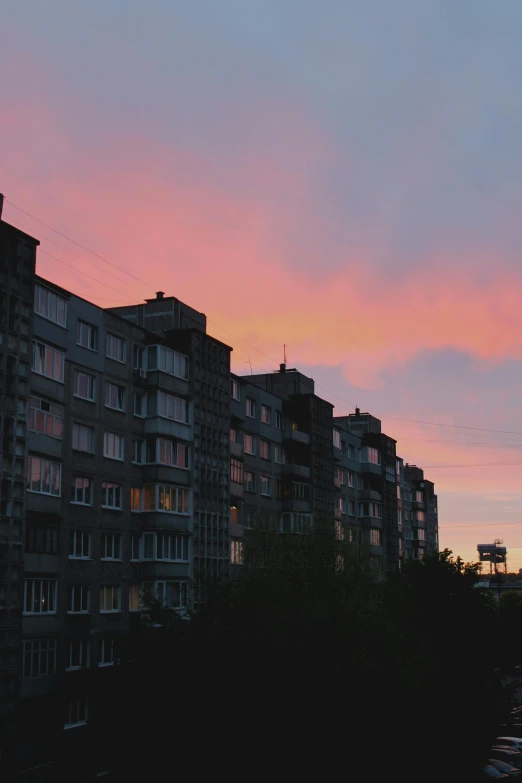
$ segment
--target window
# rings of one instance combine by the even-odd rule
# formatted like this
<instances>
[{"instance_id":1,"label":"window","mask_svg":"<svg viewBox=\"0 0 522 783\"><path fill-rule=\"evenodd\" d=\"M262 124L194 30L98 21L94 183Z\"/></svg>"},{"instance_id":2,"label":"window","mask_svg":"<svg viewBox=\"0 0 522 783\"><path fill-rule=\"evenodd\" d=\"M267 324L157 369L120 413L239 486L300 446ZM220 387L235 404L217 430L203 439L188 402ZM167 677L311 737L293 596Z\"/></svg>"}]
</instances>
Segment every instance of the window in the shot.
<instances>
[{"instance_id":1,"label":"window","mask_svg":"<svg viewBox=\"0 0 522 783\"><path fill-rule=\"evenodd\" d=\"M144 492L144 511L159 511L168 513L189 514L189 490L183 487L156 485L146 485Z\"/></svg>"},{"instance_id":2,"label":"window","mask_svg":"<svg viewBox=\"0 0 522 783\"><path fill-rule=\"evenodd\" d=\"M38 523L26 522L25 549L26 553L45 554L57 554L59 551L59 541L58 528L48 525Z\"/></svg>"},{"instance_id":3,"label":"window","mask_svg":"<svg viewBox=\"0 0 522 783\"><path fill-rule=\"evenodd\" d=\"M365 462L374 464L379 465L381 464L381 454L379 450L375 448L369 447L364 447L361 451L361 462Z\"/></svg>"},{"instance_id":4,"label":"window","mask_svg":"<svg viewBox=\"0 0 522 783\"><path fill-rule=\"evenodd\" d=\"M67 305L67 300L53 291L37 283L35 286L35 301L34 306L35 312L45 318L54 322L61 326L66 327Z\"/></svg>"},{"instance_id":5,"label":"window","mask_svg":"<svg viewBox=\"0 0 522 783\"><path fill-rule=\"evenodd\" d=\"M414 529L413 534L414 535L414 539L418 540L425 541L426 537L426 532L424 529L420 528L421 529Z\"/></svg>"},{"instance_id":6,"label":"window","mask_svg":"<svg viewBox=\"0 0 522 783\"><path fill-rule=\"evenodd\" d=\"M134 345L133 352L133 369L143 369L143 348L138 345Z\"/></svg>"},{"instance_id":7,"label":"window","mask_svg":"<svg viewBox=\"0 0 522 783\"><path fill-rule=\"evenodd\" d=\"M100 648L100 657L98 665L99 667L113 665L119 662L115 642L111 637L102 637Z\"/></svg>"},{"instance_id":8,"label":"window","mask_svg":"<svg viewBox=\"0 0 522 783\"><path fill-rule=\"evenodd\" d=\"M239 443L240 441L240 431L234 428L230 428L230 441L234 443Z\"/></svg>"},{"instance_id":9,"label":"window","mask_svg":"<svg viewBox=\"0 0 522 783\"><path fill-rule=\"evenodd\" d=\"M96 378L92 375L82 371L75 370L74 377L74 392L75 396L94 402L95 400L96 382Z\"/></svg>"},{"instance_id":10,"label":"window","mask_svg":"<svg viewBox=\"0 0 522 783\"><path fill-rule=\"evenodd\" d=\"M282 412L280 411L276 411L276 427L278 430L282 430L283 426L283 419Z\"/></svg>"},{"instance_id":11,"label":"window","mask_svg":"<svg viewBox=\"0 0 522 783\"><path fill-rule=\"evenodd\" d=\"M252 399L247 397L246 400L246 416L253 418L255 417L255 400Z\"/></svg>"},{"instance_id":12,"label":"window","mask_svg":"<svg viewBox=\"0 0 522 783\"><path fill-rule=\"evenodd\" d=\"M93 427L77 423L73 423L72 430L72 449L78 451L88 453L94 453L95 431Z\"/></svg>"},{"instance_id":13,"label":"window","mask_svg":"<svg viewBox=\"0 0 522 783\"><path fill-rule=\"evenodd\" d=\"M62 405L55 404L39 398L31 397L29 409L29 429L61 440L63 436L63 425L64 409Z\"/></svg>"},{"instance_id":14,"label":"window","mask_svg":"<svg viewBox=\"0 0 522 783\"><path fill-rule=\"evenodd\" d=\"M120 598L120 587L117 585L100 586L100 612L103 613L119 612L121 603Z\"/></svg>"},{"instance_id":15,"label":"window","mask_svg":"<svg viewBox=\"0 0 522 783\"><path fill-rule=\"evenodd\" d=\"M157 533L157 546L156 559L163 560L188 562L188 538L177 534L161 534Z\"/></svg>"},{"instance_id":16,"label":"window","mask_svg":"<svg viewBox=\"0 0 522 783\"><path fill-rule=\"evenodd\" d=\"M274 459L276 463L280 464L284 464L285 462L285 456L284 451L281 445L275 443L274 448Z\"/></svg>"},{"instance_id":17,"label":"window","mask_svg":"<svg viewBox=\"0 0 522 783\"><path fill-rule=\"evenodd\" d=\"M244 476L244 487L246 491L255 492L255 474L249 471L245 471Z\"/></svg>"},{"instance_id":18,"label":"window","mask_svg":"<svg viewBox=\"0 0 522 783\"><path fill-rule=\"evenodd\" d=\"M141 512L142 508L142 492L141 488L134 487L130 489L130 510L136 512Z\"/></svg>"},{"instance_id":19,"label":"window","mask_svg":"<svg viewBox=\"0 0 522 783\"><path fill-rule=\"evenodd\" d=\"M24 614L56 614L57 585L57 580L51 579L26 579L24 582Z\"/></svg>"},{"instance_id":20,"label":"window","mask_svg":"<svg viewBox=\"0 0 522 783\"><path fill-rule=\"evenodd\" d=\"M281 499L282 497L282 483L280 479L275 479L275 495L276 499Z\"/></svg>"},{"instance_id":21,"label":"window","mask_svg":"<svg viewBox=\"0 0 522 783\"><path fill-rule=\"evenodd\" d=\"M270 496L271 492L270 491L270 477L262 475L260 477L260 495Z\"/></svg>"},{"instance_id":22,"label":"window","mask_svg":"<svg viewBox=\"0 0 522 783\"><path fill-rule=\"evenodd\" d=\"M358 475L357 478L357 487L359 490L363 490L364 488L364 480L362 476Z\"/></svg>"},{"instance_id":23,"label":"window","mask_svg":"<svg viewBox=\"0 0 522 783\"><path fill-rule=\"evenodd\" d=\"M69 559L91 559L91 532L75 530L69 532Z\"/></svg>"},{"instance_id":24,"label":"window","mask_svg":"<svg viewBox=\"0 0 522 783\"><path fill-rule=\"evenodd\" d=\"M359 503L359 516L364 517L382 518L382 505L378 503L370 502Z\"/></svg>"},{"instance_id":25,"label":"window","mask_svg":"<svg viewBox=\"0 0 522 783\"><path fill-rule=\"evenodd\" d=\"M255 455L255 439L251 434L244 433L244 452L250 454Z\"/></svg>"},{"instance_id":26,"label":"window","mask_svg":"<svg viewBox=\"0 0 522 783\"><path fill-rule=\"evenodd\" d=\"M135 392L133 396L133 414L138 417L146 417L146 395L139 393Z\"/></svg>"},{"instance_id":27,"label":"window","mask_svg":"<svg viewBox=\"0 0 522 783\"><path fill-rule=\"evenodd\" d=\"M77 327L77 344L92 351L97 351L97 328L85 321L78 320Z\"/></svg>"},{"instance_id":28,"label":"window","mask_svg":"<svg viewBox=\"0 0 522 783\"><path fill-rule=\"evenodd\" d=\"M70 640L68 644L68 652L66 662L66 670L70 671L79 669L89 667L90 663L90 645L88 640L78 640Z\"/></svg>"},{"instance_id":29,"label":"window","mask_svg":"<svg viewBox=\"0 0 522 783\"><path fill-rule=\"evenodd\" d=\"M263 459L269 460L270 458L270 445L268 441L261 439L260 440L259 444L260 446L260 457Z\"/></svg>"},{"instance_id":30,"label":"window","mask_svg":"<svg viewBox=\"0 0 522 783\"><path fill-rule=\"evenodd\" d=\"M124 458L124 436L111 432L104 432L104 448L103 453L104 457L122 461Z\"/></svg>"},{"instance_id":31,"label":"window","mask_svg":"<svg viewBox=\"0 0 522 783\"><path fill-rule=\"evenodd\" d=\"M43 677L56 672L56 640L50 638L23 640L23 678L36 678Z\"/></svg>"},{"instance_id":32,"label":"window","mask_svg":"<svg viewBox=\"0 0 522 783\"><path fill-rule=\"evenodd\" d=\"M397 499L401 500L401 489L400 484L397 484Z\"/></svg>"},{"instance_id":33,"label":"window","mask_svg":"<svg viewBox=\"0 0 522 783\"><path fill-rule=\"evenodd\" d=\"M334 428L333 431L333 444L335 448L341 449L341 435L340 431Z\"/></svg>"},{"instance_id":34,"label":"window","mask_svg":"<svg viewBox=\"0 0 522 783\"><path fill-rule=\"evenodd\" d=\"M355 475L353 472L349 471L347 473L347 485L352 488L356 487L355 486Z\"/></svg>"},{"instance_id":35,"label":"window","mask_svg":"<svg viewBox=\"0 0 522 783\"><path fill-rule=\"evenodd\" d=\"M337 467L336 470L337 478L340 484L342 485L346 485L346 472L344 469Z\"/></svg>"},{"instance_id":36,"label":"window","mask_svg":"<svg viewBox=\"0 0 522 783\"><path fill-rule=\"evenodd\" d=\"M121 560L121 534L103 533L101 543L101 559L108 560Z\"/></svg>"},{"instance_id":37,"label":"window","mask_svg":"<svg viewBox=\"0 0 522 783\"><path fill-rule=\"evenodd\" d=\"M68 591L68 606L67 611L74 614L89 613L90 611L90 585L70 585Z\"/></svg>"},{"instance_id":38,"label":"window","mask_svg":"<svg viewBox=\"0 0 522 783\"><path fill-rule=\"evenodd\" d=\"M346 449L346 453L348 458L354 460L355 460L356 456L355 453L355 449L353 445L349 444L347 444Z\"/></svg>"},{"instance_id":39,"label":"window","mask_svg":"<svg viewBox=\"0 0 522 783\"><path fill-rule=\"evenodd\" d=\"M423 503L424 501L424 496L422 491L415 491L415 502L419 503Z\"/></svg>"},{"instance_id":40,"label":"window","mask_svg":"<svg viewBox=\"0 0 522 783\"><path fill-rule=\"evenodd\" d=\"M243 484L243 462L234 458L230 458L230 477L231 481L239 484Z\"/></svg>"},{"instance_id":41,"label":"window","mask_svg":"<svg viewBox=\"0 0 522 783\"><path fill-rule=\"evenodd\" d=\"M69 699L66 711L64 729L67 729L86 724L88 719L88 701L86 695L78 695Z\"/></svg>"},{"instance_id":42,"label":"window","mask_svg":"<svg viewBox=\"0 0 522 783\"><path fill-rule=\"evenodd\" d=\"M240 388L240 384L235 380L231 378L231 396L234 400L239 401L241 400Z\"/></svg>"},{"instance_id":43,"label":"window","mask_svg":"<svg viewBox=\"0 0 522 783\"><path fill-rule=\"evenodd\" d=\"M156 452L152 461L160 464L164 464L178 467L186 469L189 467L189 448L187 444L172 441L162 438L158 438L154 444Z\"/></svg>"},{"instance_id":44,"label":"window","mask_svg":"<svg viewBox=\"0 0 522 783\"><path fill-rule=\"evenodd\" d=\"M123 411L124 409L124 396L125 390L122 386L108 382L105 384L105 406L116 410Z\"/></svg>"},{"instance_id":45,"label":"window","mask_svg":"<svg viewBox=\"0 0 522 783\"><path fill-rule=\"evenodd\" d=\"M236 540L232 539L230 543L231 547L231 551L230 558L232 564L241 565L244 561L244 544L243 540Z\"/></svg>"},{"instance_id":46,"label":"window","mask_svg":"<svg viewBox=\"0 0 522 783\"><path fill-rule=\"evenodd\" d=\"M33 353L32 370L36 373L60 382L64 382L64 363L65 355L63 352L56 349L39 341L33 340Z\"/></svg>"},{"instance_id":47,"label":"window","mask_svg":"<svg viewBox=\"0 0 522 783\"><path fill-rule=\"evenodd\" d=\"M347 511L348 515L353 516L355 516L355 501L353 500L348 499L347 504Z\"/></svg>"},{"instance_id":48,"label":"window","mask_svg":"<svg viewBox=\"0 0 522 783\"><path fill-rule=\"evenodd\" d=\"M339 510L340 510L342 514L346 514L347 509L346 498L342 497L338 497L337 500L337 506Z\"/></svg>"},{"instance_id":49,"label":"window","mask_svg":"<svg viewBox=\"0 0 522 783\"><path fill-rule=\"evenodd\" d=\"M145 461L146 449L146 441L143 439L134 439L132 443L133 449L133 462L137 464L141 464Z\"/></svg>"},{"instance_id":50,"label":"window","mask_svg":"<svg viewBox=\"0 0 522 783\"><path fill-rule=\"evenodd\" d=\"M262 423L269 425L271 424L271 408L265 405L261 405L261 419Z\"/></svg>"},{"instance_id":51,"label":"window","mask_svg":"<svg viewBox=\"0 0 522 783\"><path fill-rule=\"evenodd\" d=\"M284 533L292 533L307 534L311 532L313 528L313 520L311 515L295 513L283 513L280 522L280 530Z\"/></svg>"},{"instance_id":52,"label":"window","mask_svg":"<svg viewBox=\"0 0 522 783\"><path fill-rule=\"evenodd\" d=\"M183 398L165 392L159 391L158 394L158 415L178 422L187 423L189 422L189 412L187 400Z\"/></svg>"},{"instance_id":53,"label":"window","mask_svg":"<svg viewBox=\"0 0 522 783\"><path fill-rule=\"evenodd\" d=\"M187 380L189 377L189 361L188 357L164 346L152 346L148 348L148 370L156 369Z\"/></svg>"},{"instance_id":54,"label":"window","mask_svg":"<svg viewBox=\"0 0 522 783\"><path fill-rule=\"evenodd\" d=\"M377 529L371 529L370 532L370 541L371 545L377 546L381 546L382 544L382 534L381 530Z\"/></svg>"},{"instance_id":55,"label":"window","mask_svg":"<svg viewBox=\"0 0 522 783\"><path fill-rule=\"evenodd\" d=\"M102 491L101 496L101 506L103 507L121 510L121 485L110 482L103 482L101 487Z\"/></svg>"},{"instance_id":56,"label":"window","mask_svg":"<svg viewBox=\"0 0 522 783\"><path fill-rule=\"evenodd\" d=\"M92 505L92 482L90 478L72 477L71 482L71 495L70 502L75 504Z\"/></svg>"},{"instance_id":57,"label":"window","mask_svg":"<svg viewBox=\"0 0 522 783\"><path fill-rule=\"evenodd\" d=\"M139 584L130 584L129 587L129 611L140 611L140 588Z\"/></svg>"},{"instance_id":58,"label":"window","mask_svg":"<svg viewBox=\"0 0 522 783\"><path fill-rule=\"evenodd\" d=\"M426 521L425 520L425 512L422 510L417 510L416 513L416 517L417 521L422 522Z\"/></svg>"},{"instance_id":59,"label":"window","mask_svg":"<svg viewBox=\"0 0 522 783\"><path fill-rule=\"evenodd\" d=\"M391 482L395 482L396 481L396 477L395 466L392 464L386 464L385 471L385 475L387 480Z\"/></svg>"},{"instance_id":60,"label":"window","mask_svg":"<svg viewBox=\"0 0 522 783\"><path fill-rule=\"evenodd\" d=\"M179 581L171 582L161 581L156 583L156 598L165 606L180 609L185 608L188 604L188 583Z\"/></svg>"},{"instance_id":61,"label":"window","mask_svg":"<svg viewBox=\"0 0 522 783\"><path fill-rule=\"evenodd\" d=\"M336 521L335 524L335 538L338 540L344 540L344 527L342 522L340 521Z\"/></svg>"},{"instance_id":62,"label":"window","mask_svg":"<svg viewBox=\"0 0 522 783\"><path fill-rule=\"evenodd\" d=\"M108 333L106 335L106 356L116 361L123 363L125 362L125 341L121 338L112 334Z\"/></svg>"},{"instance_id":63,"label":"window","mask_svg":"<svg viewBox=\"0 0 522 783\"><path fill-rule=\"evenodd\" d=\"M292 482L292 498L306 501L310 500L310 485L298 482Z\"/></svg>"},{"instance_id":64,"label":"window","mask_svg":"<svg viewBox=\"0 0 522 783\"><path fill-rule=\"evenodd\" d=\"M29 455L27 467L27 489L32 492L57 496L61 496L61 465L50 460L38 457L33 455Z\"/></svg>"}]
</instances>

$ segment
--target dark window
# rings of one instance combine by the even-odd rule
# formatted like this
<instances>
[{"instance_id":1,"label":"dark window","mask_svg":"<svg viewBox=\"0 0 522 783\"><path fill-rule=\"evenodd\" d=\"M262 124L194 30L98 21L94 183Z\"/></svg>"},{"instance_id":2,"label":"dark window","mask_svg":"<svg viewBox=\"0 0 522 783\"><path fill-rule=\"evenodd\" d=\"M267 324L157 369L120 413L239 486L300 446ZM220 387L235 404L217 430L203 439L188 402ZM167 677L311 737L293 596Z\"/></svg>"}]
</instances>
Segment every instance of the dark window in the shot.
<instances>
[{"instance_id":1,"label":"dark window","mask_svg":"<svg viewBox=\"0 0 522 783\"><path fill-rule=\"evenodd\" d=\"M59 550L58 547L58 528L40 523L34 523L28 522L26 525L26 536L25 551L29 553L44 554L57 554Z\"/></svg>"}]
</instances>

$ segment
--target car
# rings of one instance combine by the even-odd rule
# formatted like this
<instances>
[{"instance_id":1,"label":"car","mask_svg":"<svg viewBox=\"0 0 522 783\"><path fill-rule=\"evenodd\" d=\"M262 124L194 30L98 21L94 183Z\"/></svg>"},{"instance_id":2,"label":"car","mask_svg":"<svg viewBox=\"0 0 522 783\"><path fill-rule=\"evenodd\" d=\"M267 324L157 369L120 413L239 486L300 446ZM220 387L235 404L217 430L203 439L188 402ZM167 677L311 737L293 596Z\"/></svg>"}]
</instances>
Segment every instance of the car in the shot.
<instances>
[{"instance_id":1,"label":"car","mask_svg":"<svg viewBox=\"0 0 522 783\"><path fill-rule=\"evenodd\" d=\"M520 777L521 773L520 770L510 764L505 762L501 760L493 759L489 759L488 764L492 765L500 772L505 774L511 777Z\"/></svg>"},{"instance_id":2,"label":"car","mask_svg":"<svg viewBox=\"0 0 522 783\"><path fill-rule=\"evenodd\" d=\"M497 779L508 779L510 776L504 773L502 773L492 765L488 764L482 770L484 774L490 778Z\"/></svg>"},{"instance_id":3,"label":"car","mask_svg":"<svg viewBox=\"0 0 522 783\"><path fill-rule=\"evenodd\" d=\"M508 746L515 750L522 751L522 738L519 737L507 736L496 738L495 744L499 745Z\"/></svg>"},{"instance_id":4,"label":"car","mask_svg":"<svg viewBox=\"0 0 522 783\"><path fill-rule=\"evenodd\" d=\"M522 770L522 753L505 746L494 746L491 750L491 754L493 758L498 759Z\"/></svg>"}]
</instances>

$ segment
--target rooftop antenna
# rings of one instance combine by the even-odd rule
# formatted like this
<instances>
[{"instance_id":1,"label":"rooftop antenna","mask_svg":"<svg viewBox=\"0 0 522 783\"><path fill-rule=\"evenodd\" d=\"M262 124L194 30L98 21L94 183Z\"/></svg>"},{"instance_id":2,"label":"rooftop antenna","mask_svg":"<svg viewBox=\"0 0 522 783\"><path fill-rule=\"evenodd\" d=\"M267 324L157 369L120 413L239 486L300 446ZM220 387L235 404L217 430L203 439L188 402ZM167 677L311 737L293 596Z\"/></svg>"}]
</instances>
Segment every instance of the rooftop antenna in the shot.
<instances>
[{"instance_id":1,"label":"rooftop antenna","mask_svg":"<svg viewBox=\"0 0 522 783\"><path fill-rule=\"evenodd\" d=\"M286 366L287 362L286 345L285 343L284 345L284 363Z\"/></svg>"},{"instance_id":2,"label":"rooftop antenna","mask_svg":"<svg viewBox=\"0 0 522 783\"><path fill-rule=\"evenodd\" d=\"M248 363L250 367L251 373L252 375L253 373L250 357L248 357L247 362L244 363Z\"/></svg>"}]
</instances>

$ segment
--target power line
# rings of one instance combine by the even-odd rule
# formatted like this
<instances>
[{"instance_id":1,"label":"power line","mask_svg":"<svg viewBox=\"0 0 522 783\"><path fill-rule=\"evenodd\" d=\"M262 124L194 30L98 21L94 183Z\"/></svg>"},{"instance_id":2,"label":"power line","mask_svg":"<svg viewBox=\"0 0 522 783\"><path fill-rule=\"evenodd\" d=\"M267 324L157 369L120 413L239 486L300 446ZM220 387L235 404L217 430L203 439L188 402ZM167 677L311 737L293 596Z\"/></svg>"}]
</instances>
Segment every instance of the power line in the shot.
<instances>
[{"instance_id":1,"label":"power line","mask_svg":"<svg viewBox=\"0 0 522 783\"><path fill-rule=\"evenodd\" d=\"M59 262L90 279L94 280L95 282L99 282L96 278L82 271L53 255L42 249L40 249L38 253L42 253ZM123 292L108 285L109 284L103 283L104 287L115 291L119 294L125 296L132 302L132 298L128 296Z\"/></svg>"},{"instance_id":2,"label":"power line","mask_svg":"<svg viewBox=\"0 0 522 783\"><path fill-rule=\"evenodd\" d=\"M507 466L514 465L521 465L522 463L521 461L516 461L514 462L486 463L469 464L443 465L426 466L423 470L430 470L440 468L459 468L482 467Z\"/></svg>"}]
</instances>

